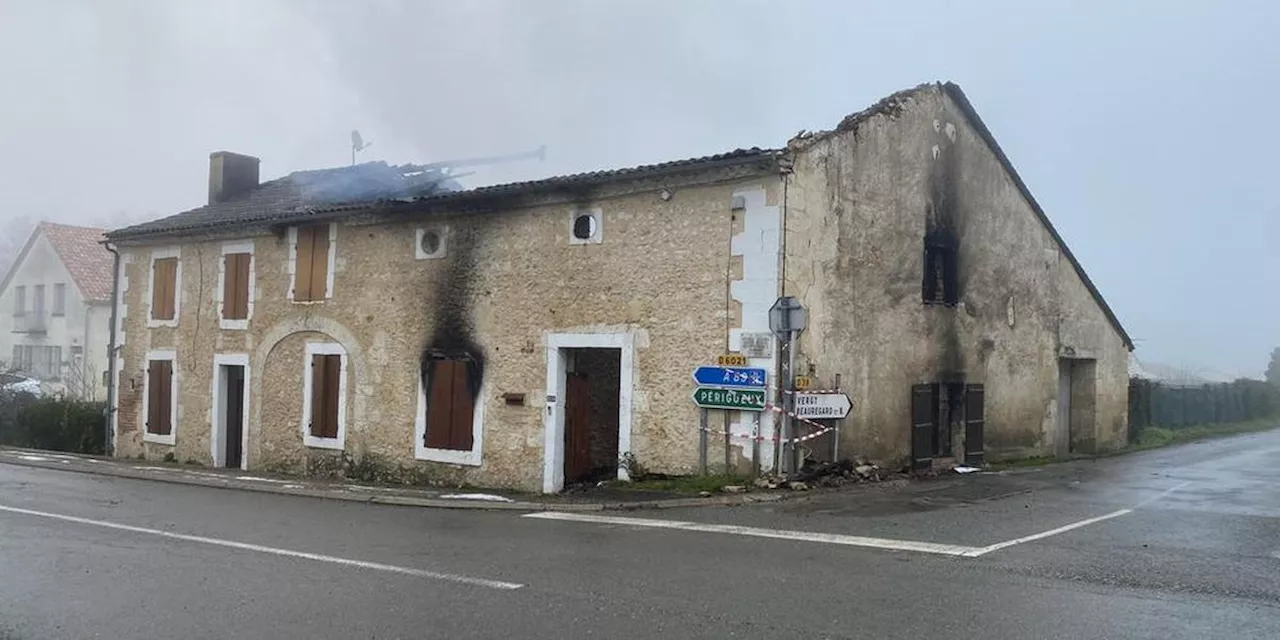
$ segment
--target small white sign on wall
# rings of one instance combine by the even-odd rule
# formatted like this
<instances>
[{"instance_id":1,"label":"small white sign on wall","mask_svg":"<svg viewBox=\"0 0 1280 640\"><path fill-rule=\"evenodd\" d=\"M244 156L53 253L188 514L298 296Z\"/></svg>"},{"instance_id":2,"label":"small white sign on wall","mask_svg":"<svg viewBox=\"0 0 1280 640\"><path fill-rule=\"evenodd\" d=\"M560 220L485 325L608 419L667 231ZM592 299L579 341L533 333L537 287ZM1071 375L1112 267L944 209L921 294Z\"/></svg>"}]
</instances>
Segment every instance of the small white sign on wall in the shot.
<instances>
[{"instance_id":1,"label":"small white sign on wall","mask_svg":"<svg viewBox=\"0 0 1280 640\"><path fill-rule=\"evenodd\" d=\"M749 358L770 358L773 354L772 343L773 337L769 332L755 333L744 333L741 334L741 353Z\"/></svg>"}]
</instances>

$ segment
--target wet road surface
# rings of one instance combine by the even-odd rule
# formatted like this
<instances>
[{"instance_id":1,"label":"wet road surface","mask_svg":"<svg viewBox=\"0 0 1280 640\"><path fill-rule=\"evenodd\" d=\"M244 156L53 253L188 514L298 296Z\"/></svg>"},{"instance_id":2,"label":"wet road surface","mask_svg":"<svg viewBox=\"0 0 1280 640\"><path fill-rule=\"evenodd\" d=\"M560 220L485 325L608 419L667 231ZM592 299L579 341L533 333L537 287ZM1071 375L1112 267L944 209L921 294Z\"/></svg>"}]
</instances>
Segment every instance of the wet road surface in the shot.
<instances>
[{"instance_id":1,"label":"wet road surface","mask_svg":"<svg viewBox=\"0 0 1280 640\"><path fill-rule=\"evenodd\" d=\"M903 487L867 487L745 507L555 516L378 506L106 477L0 464L0 639L69 638L447 638L622 637L806 638L929 637L964 638L1280 638L1280 464L1280 430L1120 457Z\"/></svg>"}]
</instances>

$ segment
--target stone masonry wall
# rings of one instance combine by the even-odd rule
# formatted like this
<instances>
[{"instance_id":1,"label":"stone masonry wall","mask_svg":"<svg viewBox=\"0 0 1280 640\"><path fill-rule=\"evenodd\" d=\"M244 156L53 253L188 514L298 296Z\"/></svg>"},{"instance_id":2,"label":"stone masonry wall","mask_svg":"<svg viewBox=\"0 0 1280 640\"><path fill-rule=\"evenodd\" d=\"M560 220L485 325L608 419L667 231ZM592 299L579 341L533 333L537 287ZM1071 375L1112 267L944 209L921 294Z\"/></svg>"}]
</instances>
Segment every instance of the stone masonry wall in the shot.
<instances>
[{"instance_id":1,"label":"stone masonry wall","mask_svg":"<svg viewBox=\"0 0 1280 640\"><path fill-rule=\"evenodd\" d=\"M331 474L415 482L436 482L539 490L542 486L546 372L545 336L552 332L630 332L636 339L631 450L646 468L669 473L691 472L697 465L697 411L689 400L692 368L722 354L731 325L727 311L732 197L736 189L765 189L770 204L777 204L780 183L775 175L762 174L699 186L673 187L665 200L658 189L582 195L576 202L512 208L495 213L420 213L392 219L353 219L338 223L332 298L313 304L289 302L289 243L286 231L252 236L256 285L248 330L219 329L216 293L222 243L246 238L190 238L164 245L126 246L125 336L117 455L211 463L214 354L248 354L250 368L247 468L310 474ZM415 459L415 417L419 407L420 357L446 323L456 323L481 350L486 363L480 398L483 432L479 467ZM349 357L345 452L305 447L302 441L304 349L309 342L340 343ZM148 350L175 350L179 403L175 447L143 441L138 406L130 406L125 390L142 379ZM148 328L150 254L156 247L181 245L180 317L177 328ZM595 208L602 213L601 243L569 244L573 211ZM446 236L446 257L438 259L415 258L416 229L440 229ZM525 393L524 406L510 406L501 399L504 393Z\"/></svg>"},{"instance_id":2,"label":"stone masonry wall","mask_svg":"<svg viewBox=\"0 0 1280 640\"><path fill-rule=\"evenodd\" d=\"M840 438L842 453L904 463L910 452L910 387L953 375L985 386L987 459L1050 453L1056 414L1059 355L1097 359L1096 444L1104 450L1124 442L1127 351L1122 340L1001 164L955 103L940 87L930 86L896 97L848 129L796 143L795 171L788 184L786 289L811 308L810 331L803 333L798 370L815 370L821 384L830 384L837 373L855 403ZM959 245L960 303L954 307L922 304L925 221L946 219Z\"/></svg>"}]
</instances>

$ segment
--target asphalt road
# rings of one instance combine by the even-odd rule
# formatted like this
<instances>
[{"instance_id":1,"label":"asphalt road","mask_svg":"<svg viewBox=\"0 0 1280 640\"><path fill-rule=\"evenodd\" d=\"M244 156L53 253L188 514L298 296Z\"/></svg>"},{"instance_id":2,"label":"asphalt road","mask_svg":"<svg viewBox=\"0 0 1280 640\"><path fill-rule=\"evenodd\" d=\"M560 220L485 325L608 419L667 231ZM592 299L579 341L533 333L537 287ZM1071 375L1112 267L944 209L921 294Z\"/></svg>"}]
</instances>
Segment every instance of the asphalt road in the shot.
<instances>
[{"instance_id":1,"label":"asphalt road","mask_svg":"<svg viewBox=\"0 0 1280 640\"><path fill-rule=\"evenodd\" d=\"M390 507L158 483L0 464L0 640L99 638L879 638L1017 639L1044 638L1280 638L1280 453L1280 430L1098 461L1085 461L1014 474L972 476L952 481L857 489L747 507L574 516L579 520L556 520L513 513Z\"/></svg>"}]
</instances>

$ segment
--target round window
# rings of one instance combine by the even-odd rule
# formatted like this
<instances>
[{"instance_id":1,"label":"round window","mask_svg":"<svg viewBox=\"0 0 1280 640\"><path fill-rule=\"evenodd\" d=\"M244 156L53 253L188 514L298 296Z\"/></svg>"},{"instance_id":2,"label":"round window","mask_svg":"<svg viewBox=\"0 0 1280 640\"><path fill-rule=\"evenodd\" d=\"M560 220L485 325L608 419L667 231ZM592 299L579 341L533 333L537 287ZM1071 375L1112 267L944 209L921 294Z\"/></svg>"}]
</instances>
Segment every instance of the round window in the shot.
<instances>
[{"instance_id":1,"label":"round window","mask_svg":"<svg viewBox=\"0 0 1280 640\"><path fill-rule=\"evenodd\" d=\"M590 214L580 214L574 220L572 233L575 239L580 240L589 240L595 237L596 233L597 223L595 217Z\"/></svg>"},{"instance_id":2,"label":"round window","mask_svg":"<svg viewBox=\"0 0 1280 640\"><path fill-rule=\"evenodd\" d=\"M441 244L441 236L437 230L429 229L422 232L420 244L421 250L426 256L435 255L440 250Z\"/></svg>"}]
</instances>

